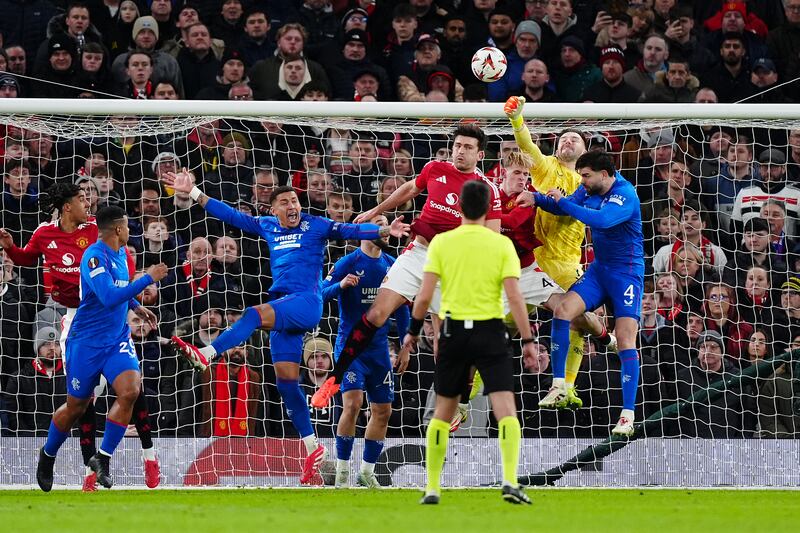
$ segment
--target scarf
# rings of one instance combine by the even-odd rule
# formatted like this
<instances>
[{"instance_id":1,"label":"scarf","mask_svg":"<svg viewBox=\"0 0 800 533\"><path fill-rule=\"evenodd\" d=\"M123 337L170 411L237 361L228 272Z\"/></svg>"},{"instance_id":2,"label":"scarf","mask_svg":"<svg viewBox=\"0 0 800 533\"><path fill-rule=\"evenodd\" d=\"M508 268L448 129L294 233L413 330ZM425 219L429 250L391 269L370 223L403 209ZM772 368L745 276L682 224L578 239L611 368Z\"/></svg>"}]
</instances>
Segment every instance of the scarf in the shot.
<instances>
[{"instance_id":1,"label":"scarf","mask_svg":"<svg viewBox=\"0 0 800 533\"><path fill-rule=\"evenodd\" d=\"M132 88L132 94L134 99L149 99L152 95L153 89L152 84L150 80L148 80L143 91L138 90L131 82Z\"/></svg>"},{"instance_id":2,"label":"scarf","mask_svg":"<svg viewBox=\"0 0 800 533\"><path fill-rule=\"evenodd\" d=\"M32 361L32 365L36 374L40 374L50 378L61 372L63 365L62 359L57 359L56 362L55 367L49 368L43 365L38 357Z\"/></svg>"},{"instance_id":3,"label":"scarf","mask_svg":"<svg viewBox=\"0 0 800 533\"><path fill-rule=\"evenodd\" d=\"M214 366L214 422L213 435L218 437L237 436L247 436L248 432L247 418L248 388L248 371L244 365L239 368L236 378L237 384L236 397L233 403L231 399L229 380L230 376L227 363L220 363ZM232 403L235 407L231 413Z\"/></svg>"},{"instance_id":4,"label":"scarf","mask_svg":"<svg viewBox=\"0 0 800 533\"><path fill-rule=\"evenodd\" d=\"M199 280L195 280L190 262L187 259L182 266L183 272L190 287L193 296L203 295L207 290L211 275L211 269Z\"/></svg>"}]
</instances>

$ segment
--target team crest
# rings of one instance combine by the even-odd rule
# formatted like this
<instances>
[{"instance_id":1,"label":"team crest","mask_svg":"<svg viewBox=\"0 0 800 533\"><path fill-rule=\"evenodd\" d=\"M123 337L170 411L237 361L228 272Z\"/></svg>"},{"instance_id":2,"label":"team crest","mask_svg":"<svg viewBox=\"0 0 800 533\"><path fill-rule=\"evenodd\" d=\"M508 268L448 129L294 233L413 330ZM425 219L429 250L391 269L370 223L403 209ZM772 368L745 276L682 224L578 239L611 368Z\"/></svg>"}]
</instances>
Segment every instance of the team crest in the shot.
<instances>
[{"instance_id":1,"label":"team crest","mask_svg":"<svg viewBox=\"0 0 800 533\"><path fill-rule=\"evenodd\" d=\"M85 237L79 237L76 241L77 246L82 249L85 249L89 244L89 240Z\"/></svg>"},{"instance_id":2,"label":"team crest","mask_svg":"<svg viewBox=\"0 0 800 533\"><path fill-rule=\"evenodd\" d=\"M514 201L509 201L507 205L507 208L510 209L514 208Z\"/></svg>"},{"instance_id":3,"label":"team crest","mask_svg":"<svg viewBox=\"0 0 800 533\"><path fill-rule=\"evenodd\" d=\"M89 259L88 264L89 268L92 269L96 268L99 264L99 260L95 257L93 257Z\"/></svg>"},{"instance_id":4,"label":"team crest","mask_svg":"<svg viewBox=\"0 0 800 533\"><path fill-rule=\"evenodd\" d=\"M77 391L78 390L80 390L80 381L76 378L74 376L71 382L72 388Z\"/></svg>"},{"instance_id":5,"label":"team crest","mask_svg":"<svg viewBox=\"0 0 800 533\"><path fill-rule=\"evenodd\" d=\"M349 383L353 384L356 380L356 376L354 372L350 371L346 373L345 378Z\"/></svg>"},{"instance_id":6,"label":"team crest","mask_svg":"<svg viewBox=\"0 0 800 533\"><path fill-rule=\"evenodd\" d=\"M300 230L304 232L307 231L310 227L310 226L309 222L304 220L304 221L301 222L300 226Z\"/></svg>"}]
</instances>

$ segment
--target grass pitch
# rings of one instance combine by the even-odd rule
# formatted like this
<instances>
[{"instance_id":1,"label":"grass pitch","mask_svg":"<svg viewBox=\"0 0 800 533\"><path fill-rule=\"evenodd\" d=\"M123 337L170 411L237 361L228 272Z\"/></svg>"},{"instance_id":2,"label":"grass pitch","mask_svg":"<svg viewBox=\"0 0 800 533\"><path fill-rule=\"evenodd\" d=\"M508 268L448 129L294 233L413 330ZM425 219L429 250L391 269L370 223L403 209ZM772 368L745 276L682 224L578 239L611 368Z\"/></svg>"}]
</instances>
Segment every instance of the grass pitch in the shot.
<instances>
[{"instance_id":1,"label":"grass pitch","mask_svg":"<svg viewBox=\"0 0 800 533\"><path fill-rule=\"evenodd\" d=\"M0 521L2 531L14 532L37 531L60 532L64 531L145 532L168 531L175 533L186 531L284 532L295 531L328 533L345 531L349 533L403 531L418 533L479 531L483 533L521 531L595 532L646 531L661 533L674 532L797 531L800 514L800 493L795 491L635 490L530 490L533 506L515 506L501 500L499 490L445 490L439 506L419 506L420 492L405 490L277 490L167 490L150 491L111 490L90 494L72 491L57 490L48 494L36 491L0 491Z\"/></svg>"}]
</instances>

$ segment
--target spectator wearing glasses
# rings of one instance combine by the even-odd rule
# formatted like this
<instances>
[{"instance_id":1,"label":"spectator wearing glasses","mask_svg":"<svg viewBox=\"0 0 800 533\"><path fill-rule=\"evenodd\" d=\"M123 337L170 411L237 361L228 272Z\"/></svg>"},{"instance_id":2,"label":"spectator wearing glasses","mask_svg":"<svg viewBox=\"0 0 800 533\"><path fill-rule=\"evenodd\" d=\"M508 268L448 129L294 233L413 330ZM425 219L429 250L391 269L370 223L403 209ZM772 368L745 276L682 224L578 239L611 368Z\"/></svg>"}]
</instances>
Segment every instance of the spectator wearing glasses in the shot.
<instances>
[{"instance_id":1,"label":"spectator wearing glasses","mask_svg":"<svg viewBox=\"0 0 800 533\"><path fill-rule=\"evenodd\" d=\"M718 283L709 283L705 290L705 299L703 309L704 314L703 325L705 329L717 332L721 335L725 343L725 352L732 360L737 361L746 354L748 340L754 330L753 326L740 318L736 303L736 294L734 288L726 284Z\"/></svg>"}]
</instances>

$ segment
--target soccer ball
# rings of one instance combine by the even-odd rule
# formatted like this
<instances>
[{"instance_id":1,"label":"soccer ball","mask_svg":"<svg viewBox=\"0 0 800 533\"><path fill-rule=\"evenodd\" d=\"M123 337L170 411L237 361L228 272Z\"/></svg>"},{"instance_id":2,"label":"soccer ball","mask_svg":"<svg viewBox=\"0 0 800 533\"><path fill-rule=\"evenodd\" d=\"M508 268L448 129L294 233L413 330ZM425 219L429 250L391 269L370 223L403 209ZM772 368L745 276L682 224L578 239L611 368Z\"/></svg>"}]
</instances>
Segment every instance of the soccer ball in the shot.
<instances>
[{"instance_id":1,"label":"soccer ball","mask_svg":"<svg viewBox=\"0 0 800 533\"><path fill-rule=\"evenodd\" d=\"M480 80L484 82L493 82L498 80L506 73L507 67L507 60L503 52L496 48L492 47L484 47L475 52L472 58L471 65L473 74Z\"/></svg>"}]
</instances>

